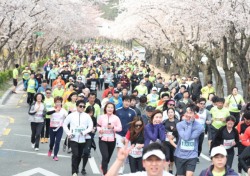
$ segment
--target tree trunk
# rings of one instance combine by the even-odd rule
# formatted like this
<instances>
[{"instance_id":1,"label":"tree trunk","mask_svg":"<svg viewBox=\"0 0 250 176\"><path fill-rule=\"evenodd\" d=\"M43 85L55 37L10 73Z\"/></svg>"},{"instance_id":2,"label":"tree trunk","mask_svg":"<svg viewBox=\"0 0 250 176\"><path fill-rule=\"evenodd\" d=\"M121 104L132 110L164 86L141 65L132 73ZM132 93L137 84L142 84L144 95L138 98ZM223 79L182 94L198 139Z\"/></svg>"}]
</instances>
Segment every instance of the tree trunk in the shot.
<instances>
[{"instance_id":1,"label":"tree trunk","mask_svg":"<svg viewBox=\"0 0 250 176\"><path fill-rule=\"evenodd\" d=\"M224 36L222 39L221 54L222 66L225 73L225 77L227 85L227 95L231 93L232 89L236 86L235 75L234 77L235 69L232 67L229 68L228 63L228 57L227 52L228 54L227 38Z\"/></svg>"}]
</instances>

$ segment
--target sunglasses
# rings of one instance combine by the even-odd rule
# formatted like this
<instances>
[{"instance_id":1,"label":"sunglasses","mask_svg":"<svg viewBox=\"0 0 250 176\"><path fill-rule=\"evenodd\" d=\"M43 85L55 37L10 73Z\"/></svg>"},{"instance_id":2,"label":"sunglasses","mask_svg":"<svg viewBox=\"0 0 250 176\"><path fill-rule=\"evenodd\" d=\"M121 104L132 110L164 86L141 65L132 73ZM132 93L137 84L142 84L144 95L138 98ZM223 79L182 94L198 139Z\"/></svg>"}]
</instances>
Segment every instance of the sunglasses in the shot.
<instances>
[{"instance_id":1,"label":"sunglasses","mask_svg":"<svg viewBox=\"0 0 250 176\"><path fill-rule=\"evenodd\" d=\"M175 106L175 104L169 104L169 106Z\"/></svg>"},{"instance_id":2,"label":"sunglasses","mask_svg":"<svg viewBox=\"0 0 250 176\"><path fill-rule=\"evenodd\" d=\"M85 108L85 105L80 105L77 107L81 108Z\"/></svg>"},{"instance_id":3,"label":"sunglasses","mask_svg":"<svg viewBox=\"0 0 250 176\"><path fill-rule=\"evenodd\" d=\"M141 123L140 125L138 124L135 125L136 128L141 127L142 127Z\"/></svg>"}]
</instances>

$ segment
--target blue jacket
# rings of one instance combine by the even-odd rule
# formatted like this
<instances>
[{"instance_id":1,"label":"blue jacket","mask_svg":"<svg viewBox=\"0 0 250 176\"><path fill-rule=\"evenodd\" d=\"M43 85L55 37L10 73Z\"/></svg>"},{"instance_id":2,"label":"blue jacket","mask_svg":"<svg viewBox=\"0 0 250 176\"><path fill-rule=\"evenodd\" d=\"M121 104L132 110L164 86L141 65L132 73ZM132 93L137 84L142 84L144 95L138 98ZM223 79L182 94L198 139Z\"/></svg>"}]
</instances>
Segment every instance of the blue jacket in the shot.
<instances>
[{"instance_id":1,"label":"blue jacket","mask_svg":"<svg viewBox=\"0 0 250 176\"><path fill-rule=\"evenodd\" d=\"M136 112L131 108L126 108L122 107L118 109L116 109L116 114L119 118L121 122L122 126L122 131L116 133L124 137L126 134L130 126L130 124L129 123L133 121L134 117L136 116Z\"/></svg>"},{"instance_id":2,"label":"blue jacket","mask_svg":"<svg viewBox=\"0 0 250 176\"><path fill-rule=\"evenodd\" d=\"M179 137L176 149L173 155L179 158L186 159L198 158L198 148L199 138L200 134L204 131L204 127L200 123L196 121L190 122L189 123L184 120L185 121L178 122L176 126L178 133Z\"/></svg>"},{"instance_id":3,"label":"blue jacket","mask_svg":"<svg viewBox=\"0 0 250 176\"><path fill-rule=\"evenodd\" d=\"M213 175L212 171L214 166L212 164L210 167L202 171L199 176L213 176ZM226 167L226 174L223 176L238 176L238 174L232 169L228 167Z\"/></svg>"},{"instance_id":4,"label":"blue jacket","mask_svg":"<svg viewBox=\"0 0 250 176\"><path fill-rule=\"evenodd\" d=\"M121 108L123 105L122 98L120 97L118 97L118 102L115 106L116 109ZM116 103L114 101L114 97L112 97L108 100L112 103Z\"/></svg>"},{"instance_id":5,"label":"blue jacket","mask_svg":"<svg viewBox=\"0 0 250 176\"><path fill-rule=\"evenodd\" d=\"M155 142L157 141L157 139L161 141L161 142L165 141L166 136L165 133L165 126L162 124L158 124L154 125L151 123L150 123L146 125L144 129L144 147L145 147L150 144L150 141Z\"/></svg>"}]
</instances>

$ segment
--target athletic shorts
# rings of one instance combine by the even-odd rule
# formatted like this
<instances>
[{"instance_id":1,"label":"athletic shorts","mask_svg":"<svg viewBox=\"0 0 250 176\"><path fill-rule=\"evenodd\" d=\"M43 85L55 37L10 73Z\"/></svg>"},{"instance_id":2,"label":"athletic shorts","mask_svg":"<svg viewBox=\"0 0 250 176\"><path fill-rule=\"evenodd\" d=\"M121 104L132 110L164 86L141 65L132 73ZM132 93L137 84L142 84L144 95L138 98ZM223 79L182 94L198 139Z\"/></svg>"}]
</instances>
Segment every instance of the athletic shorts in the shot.
<instances>
[{"instance_id":1,"label":"athletic shorts","mask_svg":"<svg viewBox=\"0 0 250 176\"><path fill-rule=\"evenodd\" d=\"M17 79L13 79L13 85L16 86L17 86Z\"/></svg>"},{"instance_id":2,"label":"athletic shorts","mask_svg":"<svg viewBox=\"0 0 250 176\"><path fill-rule=\"evenodd\" d=\"M190 171L194 172L196 167L197 162L197 158L185 159L180 158L176 157L175 158L176 172L177 175L186 175L186 171Z\"/></svg>"},{"instance_id":3,"label":"athletic shorts","mask_svg":"<svg viewBox=\"0 0 250 176\"><path fill-rule=\"evenodd\" d=\"M116 147L120 148L124 146L123 140L126 138L118 134L115 134L116 138Z\"/></svg>"}]
</instances>

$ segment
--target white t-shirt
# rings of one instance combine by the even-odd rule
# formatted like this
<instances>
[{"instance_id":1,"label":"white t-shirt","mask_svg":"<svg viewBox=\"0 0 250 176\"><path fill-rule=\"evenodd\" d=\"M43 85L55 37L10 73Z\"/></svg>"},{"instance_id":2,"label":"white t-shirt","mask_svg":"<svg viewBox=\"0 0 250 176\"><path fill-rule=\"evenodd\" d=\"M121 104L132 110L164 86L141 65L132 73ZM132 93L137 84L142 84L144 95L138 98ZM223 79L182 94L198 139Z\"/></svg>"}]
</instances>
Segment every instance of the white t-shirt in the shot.
<instances>
[{"instance_id":1,"label":"white t-shirt","mask_svg":"<svg viewBox=\"0 0 250 176\"><path fill-rule=\"evenodd\" d=\"M122 175L124 176L147 176L147 172L145 171L141 172L140 172L125 174ZM173 176L173 175L165 171L164 171L162 176Z\"/></svg>"}]
</instances>

